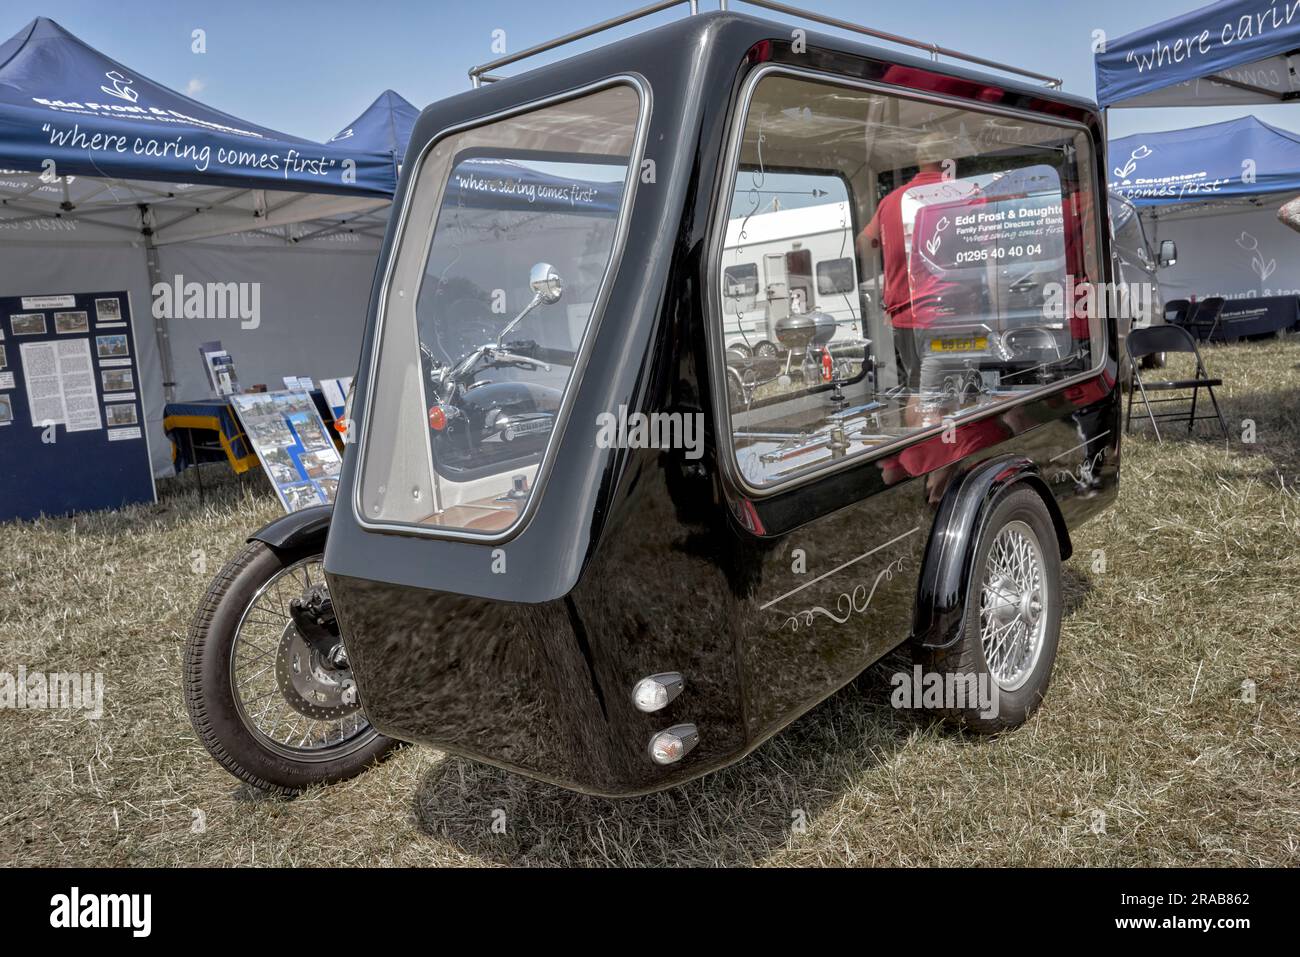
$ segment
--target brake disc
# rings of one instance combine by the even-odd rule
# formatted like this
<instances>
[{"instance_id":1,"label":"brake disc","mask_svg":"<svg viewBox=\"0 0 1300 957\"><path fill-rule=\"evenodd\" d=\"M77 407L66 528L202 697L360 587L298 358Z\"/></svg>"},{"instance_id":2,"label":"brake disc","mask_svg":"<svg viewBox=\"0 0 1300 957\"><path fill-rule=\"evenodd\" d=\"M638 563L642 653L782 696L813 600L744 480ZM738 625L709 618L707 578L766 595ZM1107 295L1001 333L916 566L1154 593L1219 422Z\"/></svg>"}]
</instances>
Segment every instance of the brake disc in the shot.
<instances>
[{"instance_id":1,"label":"brake disc","mask_svg":"<svg viewBox=\"0 0 1300 957\"><path fill-rule=\"evenodd\" d=\"M293 710L304 716L320 721L334 721L352 714L360 708L351 672L328 665L322 656L307 643L292 622L286 628L279 644L276 662L276 678L280 692Z\"/></svg>"}]
</instances>

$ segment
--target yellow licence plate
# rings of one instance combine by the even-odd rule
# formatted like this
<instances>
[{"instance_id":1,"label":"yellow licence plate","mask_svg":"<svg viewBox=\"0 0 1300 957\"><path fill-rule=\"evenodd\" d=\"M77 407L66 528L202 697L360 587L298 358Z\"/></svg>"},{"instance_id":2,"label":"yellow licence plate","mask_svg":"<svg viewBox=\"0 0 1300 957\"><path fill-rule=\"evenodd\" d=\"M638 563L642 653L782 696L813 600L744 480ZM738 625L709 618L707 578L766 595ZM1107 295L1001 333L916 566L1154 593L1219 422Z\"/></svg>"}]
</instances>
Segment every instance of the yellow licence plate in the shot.
<instances>
[{"instance_id":1,"label":"yellow licence plate","mask_svg":"<svg viewBox=\"0 0 1300 957\"><path fill-rule=\"evenodd\" d=\"M986 351L988 344L987 337L972 337L970 338L956 338L932 339L930 345L932 352L957 352Z\"/></svg>"}]
</instances>

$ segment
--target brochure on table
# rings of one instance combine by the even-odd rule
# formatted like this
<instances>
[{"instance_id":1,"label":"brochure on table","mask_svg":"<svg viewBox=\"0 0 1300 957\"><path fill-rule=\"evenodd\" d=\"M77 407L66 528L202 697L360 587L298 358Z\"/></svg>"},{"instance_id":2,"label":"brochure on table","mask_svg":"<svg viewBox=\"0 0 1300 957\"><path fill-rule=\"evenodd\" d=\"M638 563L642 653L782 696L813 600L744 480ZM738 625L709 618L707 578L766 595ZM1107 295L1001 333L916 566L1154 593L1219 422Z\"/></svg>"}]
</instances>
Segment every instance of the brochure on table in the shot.
<instances>
[{"instance_id":1,"label":"brochure on table","mask_svg":"<svg viewBox=\"0 0 1300 957\"><path fill-rule=\"evenodd\" d=\"M233 360L229 353L221 347L221 342L218 340L201 344L199 348L212 394L217 397L228 396L238 392L239 386Z\"/></svg>"},{"instance_id":2,"label":"brochure on table","mask_svg":"<svg viewBox=\"0 0 1300 957\"><path fill-rule=\"evenodd\" d=\"M353 376L340 378L326 379L320 380L321 390L327 405L330 409L335 420L343 419L347 394L351 387Z\"/></svg>"},{"instance_id":3,"label":"brochure on table","mask_svg":"<svg viewBox=\"0 0 1300 957\"><path fill-rule=\"evenodd\" d=\"M236 394L230 397L231 404L269 479L286 510L292 512L314 505L332 504L335 498L342 461L310 394L304 390Z\"/></svg>"},{"instance_id":4,"label":"brochure on table","mask_svg":"<svg viewBox=\"0 0 1300 957\"><path fill-rule=\"evenodd\" d=\"M129 297L121 292L0 297L0 521L109 508L156 500L138 381Z\"/></svg>"}]
</instances>

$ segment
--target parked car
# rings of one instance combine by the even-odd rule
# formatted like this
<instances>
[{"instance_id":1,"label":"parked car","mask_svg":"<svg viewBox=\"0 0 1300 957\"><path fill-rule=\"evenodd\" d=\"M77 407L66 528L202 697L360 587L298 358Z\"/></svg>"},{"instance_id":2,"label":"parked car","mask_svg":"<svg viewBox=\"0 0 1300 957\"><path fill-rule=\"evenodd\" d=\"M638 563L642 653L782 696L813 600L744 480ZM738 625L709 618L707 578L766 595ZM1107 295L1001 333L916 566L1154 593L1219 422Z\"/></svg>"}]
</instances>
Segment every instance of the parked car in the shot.
<instances>
[{"instance_id":1,"label":"parked car","mask_svg":"<svg viewBox=\"0 0 1300 957\"><path fill-rule=\"evenodd\" d=\"M1122 382L1128 382L1126 340L1130 329L1165 323L1165 300L1160 290L1159 268L1175 264L1177 256L1176 244L1171 240L1164 241L1158 253L1149 241L1138 210L1132 201L1111 190L1108 194L1112 240L1111 247L1117 283L1125 289L1128 303L1142 302L1144 315L1130 315L1128 309L1119 309L1118 322L1120 345L1119 354ZM1164 354L1144 357L1142 367L1162 367L1165 363ZM1141 293L1132 291L1137 284L1146 284Z\"/></svg>"},{"instance_id":2,"label":"parked car","mask_svg":"<svg viewBox=\"0 0 1300 957\"><path fill-rule=\"evenodd\" d=\"M1119 476L1120 403L1115 374L1116 324L1105 317L1044 323L1036 287L1066 270L1100 283L1111 279L1101 122L1095 106L1013 68L979 72L727 11L699 15L434 103L419 117L403 167L368 316L336 505L295 512L257 532L217 577L195 619L186 649L186 700L197 734L220 764L255 786L287 792L357 774L400 741L418 742L588 793L622 796L671 787L738 760L896 648L908 647L925 672L992 690L995 701L944 698L941 714L974 732L1001 732L1023 723L1047 694L1066 600L1060 575L1078 525L1114 500ZM752 197L794 189L805 207L843 204L842 248L825 287L850 302L828 328L860 322L847 365L824 353L804 375L780 357L738 355L728 326L739 277L728 275ZM817 348L818 319L791 309L780 332L791 356ZM796 231L762 251L788 264L805 242ZM952 191L919 189L933 164L961 182ZM474 69L480 82L528 53Z\"/></svg>"}]
</instances>

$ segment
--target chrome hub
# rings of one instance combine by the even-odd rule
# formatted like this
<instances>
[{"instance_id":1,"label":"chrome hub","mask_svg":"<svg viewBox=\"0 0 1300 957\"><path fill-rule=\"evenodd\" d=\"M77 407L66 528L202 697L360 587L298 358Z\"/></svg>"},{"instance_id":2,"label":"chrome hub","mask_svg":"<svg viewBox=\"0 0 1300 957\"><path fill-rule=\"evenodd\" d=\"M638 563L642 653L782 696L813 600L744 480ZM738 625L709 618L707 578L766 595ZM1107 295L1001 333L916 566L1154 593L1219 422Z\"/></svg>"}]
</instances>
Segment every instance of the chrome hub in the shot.
<instances>
[{"instance_id":1,"label":"chrome hub","mask_svg":"<svg viewBox=\"0 0 1300 957\"><path fill-rule=\"evenodd\" d=\"M301 635L290 612L292 603L325 586L321 556L308 557L274 574L257 592L242 615L231 650L231 683L238 715L245 727L264 747L295 760L328 761L367 746L377 735L363 714L341 642L316 650Z\"/></svg>"},{"instance_id":2,"label":"chrome hub","mask_svg":"<svg viewBox=\"0 0 1300 957\"><path fill-rule=\"evenodd\" d=\"M307 644L292 621L286 627L282 636L277 657L276 677L278 686L289 706L299 714L316 720L333 721L351 714L357 707L354 694L347 693L352 686L350 674L327 663L323 655Z\"/></svg>"},{"instance_id":3,"label":"chrome hub","mask_svg":"<svg viewBox=\"0 0 1300 957\"><path fill-rule=\"evenodd\" d=\"M1022 598L1019 613L1024 622L1032 627L1036 625L1042 612L1042 604L1041 600L1036 592L1026 592Z\"/></svg>"}]
</instances>

